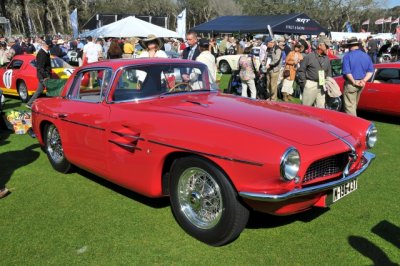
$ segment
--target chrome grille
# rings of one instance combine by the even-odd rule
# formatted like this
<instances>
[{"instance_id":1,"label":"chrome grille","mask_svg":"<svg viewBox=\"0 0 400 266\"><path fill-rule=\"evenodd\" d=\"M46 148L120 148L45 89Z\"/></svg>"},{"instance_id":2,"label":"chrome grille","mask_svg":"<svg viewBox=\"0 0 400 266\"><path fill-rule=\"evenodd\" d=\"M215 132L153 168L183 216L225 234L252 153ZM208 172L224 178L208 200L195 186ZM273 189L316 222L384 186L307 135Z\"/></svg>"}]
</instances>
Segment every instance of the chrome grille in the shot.
<instances>
[{"instance_id":1,"label":"chrome grille","mask_svg":"<svg viewBox=\"0 0 400 266\"><path fill-rule=\"evenodd\" d=\"M311 164L306 173L302 182L305 183L315 179L336 174L342 172L349 160L349 156L347 152L318 160Z\"/></svg>"}]
</instances>

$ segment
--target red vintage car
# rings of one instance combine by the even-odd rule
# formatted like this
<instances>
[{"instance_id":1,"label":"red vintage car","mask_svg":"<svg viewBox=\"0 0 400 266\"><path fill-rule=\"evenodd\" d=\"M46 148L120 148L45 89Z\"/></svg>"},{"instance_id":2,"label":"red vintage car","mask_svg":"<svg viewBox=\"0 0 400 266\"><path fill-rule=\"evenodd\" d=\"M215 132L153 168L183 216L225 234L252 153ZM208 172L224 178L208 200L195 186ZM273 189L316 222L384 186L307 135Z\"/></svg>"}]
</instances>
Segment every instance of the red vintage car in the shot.
<instances>
[{"instance_id":1,"label":"red vintage car","mask_svg":"<svg viewBox=\"0 0 400 266\"><path fill-rule=\"evenodd\" d=\"M38 83L36 68L36 56L31 54L16 55L8 65L0 68L0 88L4 94L9 95L19 96L23 102L27 102L37 89ZM73 67L68 64L60 58L51 56L52 75L51 79L68 79L74 70Z\"/></svg>"},{"instance_id":2,"label":"red vintage car","mask_svg":"<svg viewBox=\"0 0 400 266\"><path fill-rule=\"evenodd\" d=\"M374 64L375 72L371 79L366 84L361 94L359 103L357 109L362 110L382 113L391 115L400 116L400 62L392 63ZM342 76L335 78L341 89L343 92L344 86L344 80Z\"/></svg>"},{"instance_id":3,"label":"red vintage car","mask_svg":"<svg viewBox=\"0 0 400 266\"><path fill-rule=\"evenodd\" d=\"M377 139L377 129L371 122L338 112L293 104L257 100L220 93L210 81L206 66L198 62L176 59L133 59L105 61L88 65L77 70L67 82L60 97L37 99L33 105L33 128L54 169L61 172L68 172L73 165L87 170L124 187L149 197L170 197L172 209L176 220L186 232L203 242L216 246L225 244L236 239L247 224L250 209L278 215L287 215L304 211L316 206L325 207L337 201L357 189L357 178L368 167L375 156L370 151ZM90 76L90 83L82 82L84 76Z\"/></svg>"}]
</instances>

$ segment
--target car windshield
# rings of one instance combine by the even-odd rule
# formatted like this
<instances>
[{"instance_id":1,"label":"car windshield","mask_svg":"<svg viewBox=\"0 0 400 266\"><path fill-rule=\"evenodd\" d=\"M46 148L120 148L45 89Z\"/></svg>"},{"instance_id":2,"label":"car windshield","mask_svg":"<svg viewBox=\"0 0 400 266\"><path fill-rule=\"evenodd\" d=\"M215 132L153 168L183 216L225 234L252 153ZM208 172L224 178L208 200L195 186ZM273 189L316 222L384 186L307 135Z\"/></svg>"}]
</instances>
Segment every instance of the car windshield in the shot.
<instances>
[{"instance_id":1,"label":"car windshield","mask_svg":"<svg viewBox=\"0 0 400 266\"><path fill-rule=\"evenodd\" d=\"M166 65L154 64L149 65L139 66L131 66L124 68L118 76L118 81L112 97L114 101L126 101L155 96L159 96L171 94L204 91L216 90L217 88L216 84L210 79L206 66L202 64L170 64Z\"/></svg>"}]
</instances>

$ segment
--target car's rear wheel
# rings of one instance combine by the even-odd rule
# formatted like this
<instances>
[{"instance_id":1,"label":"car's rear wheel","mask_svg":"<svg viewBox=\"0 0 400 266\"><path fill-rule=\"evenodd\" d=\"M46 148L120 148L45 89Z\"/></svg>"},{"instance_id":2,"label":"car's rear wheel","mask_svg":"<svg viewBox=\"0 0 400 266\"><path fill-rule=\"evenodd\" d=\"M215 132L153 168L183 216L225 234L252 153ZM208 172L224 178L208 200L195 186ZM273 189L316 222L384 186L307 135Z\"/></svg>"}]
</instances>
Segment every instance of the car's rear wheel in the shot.
<instances>
[{"instance_id":1,"label":"car's rear wheel","mask_svg":"<svg viewBox=\"0 0 400 266\"><path fill-rule=\"evenodd\" d=\"M18 83L17 87L19 98L20 96L21 101L25 103L28 102L29 98L28 90L26 84L23 80L20 80Z\"/></svg>"},{"instance_id":2,"label":"car's rear wheel","mask_svg":"<svg viewBox=\"0 0 400 266\"><path fill-rule=\"evenodd\" d=\"M232 70L228 62L224 60L222 60L221 62L220 60L219 66L220 72L224 74L227 74L231 73Z\"/></svg>"},{"instance_id":3,"label":"car's rear wheel","mask_svg":"<svg viewBox=\"0 0 400 266\"><path fill-rule=\"evenodd\" d=\"M69 161L65 157L63 149L62 143L58 129L56 128L54 124L47 124L44 130L44 134L45 150L50 162L54 169L62 173L67 173L71 169L71 165Z\"/></svg>"},{"instance_id":4,"label":"car's rear wheel","mask_svg":"<svg viewBox=\"0 0 400 266\"><path fill-rule=\"evenodd\" d=\"M177 221L186 232L197 239L210 245L217 246L223 245L230 242L238 237L246 225L249 217L249 211L238 199L238 195L225 174L217 167L212 163L202 158L193 156L182 158L177 160L174 165L171 174L171 184L170 197L173 212Z\"/></svg>"}]
</instances>

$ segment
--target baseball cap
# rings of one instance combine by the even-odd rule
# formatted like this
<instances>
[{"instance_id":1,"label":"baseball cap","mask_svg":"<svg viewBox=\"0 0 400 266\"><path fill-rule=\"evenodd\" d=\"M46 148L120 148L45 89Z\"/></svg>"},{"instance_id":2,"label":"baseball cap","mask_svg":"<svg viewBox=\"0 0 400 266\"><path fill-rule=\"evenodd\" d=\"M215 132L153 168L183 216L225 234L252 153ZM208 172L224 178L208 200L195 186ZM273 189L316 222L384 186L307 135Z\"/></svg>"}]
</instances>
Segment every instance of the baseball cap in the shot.
<instances>
[{"instance_id":1,"label":"baseball cap","mask_svg":"<svg viewBox=\"0 0 400 266\"><path fill-rule=\"evenodd\" d=\"M209 46L209 40L205 38L203 38L198 41L198 45L204 47L205 46Z\"/></svg>"},{"instance_id":2,"label":"baseball cap","mask_svg":"<svg viewBox=\"0 0 400 266\"><path fill-rule=\"evenodd\" d=\"M269 36L268 36L264 38L264 43L268 43L272 41L275 41Z\"/></svg>"}]
</instances>

